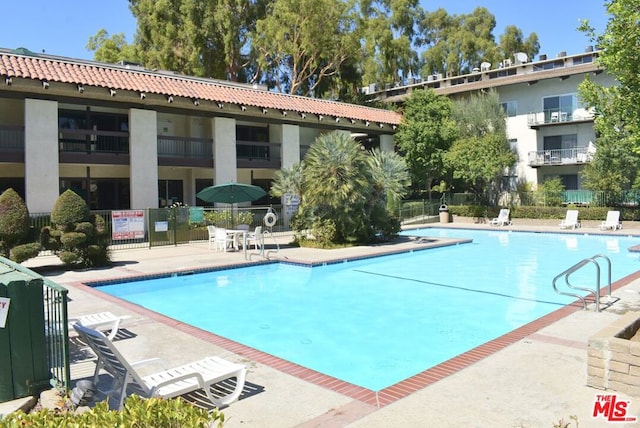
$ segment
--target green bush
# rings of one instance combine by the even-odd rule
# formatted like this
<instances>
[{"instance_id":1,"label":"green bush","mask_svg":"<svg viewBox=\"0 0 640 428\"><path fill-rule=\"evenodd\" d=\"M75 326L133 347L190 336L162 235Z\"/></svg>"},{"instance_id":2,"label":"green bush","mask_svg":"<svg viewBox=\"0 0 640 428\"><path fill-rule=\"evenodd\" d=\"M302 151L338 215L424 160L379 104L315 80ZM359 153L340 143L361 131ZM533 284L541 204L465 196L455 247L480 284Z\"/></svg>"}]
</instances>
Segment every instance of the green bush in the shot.
<instances>
[{"instance_id":1,"label":"green bush","mask_svg":"<svg viewBox=\"0 0 640 428\"><path fill-rule=\"evenodd\" d=\"M29 243L31 230L29 213L25 203L16 191L10 188L4 191L0 196L0 254L13 260L19 263L38 255L40 248L40 243Z\"/></svg>"},{"instance_id":2,"label":"green bush","mask_svg":"<svg viewBox=\"0 0 640 428\"><path fill-rule=\"evenodd\" d=\"M40 243L28 243L13 247L10 251L9 258L17 263L21 263L31 258L37 257L40 251L41 247Z\"/></svg>"},{"instance_id":3,"label":"green bush","mask_svg":"<svg viewBox=\"0 0 640 428\"><path fill-rule=\"evenodd\" d=\"M10 188L4 191L0 196L0 240L4 241L6 245L10 247L21 242L28 234L30 226L29 214L26 205L17 192Z\"/></svg>"},{"instance_id":4,"label":"green bush","mask_svg":"<svg viewBox=\"0 0 640 428\"><path fill-rule=\"evenodd\" d=\"M83 233L75 232L64 233L60 238L60 241L63 246L63 248L71 250L77 247L79 247L87 241L87 235Z\"/></svg>"},{"instance_id":5,"label":"green bush","mask_svg":"<svg viewBox=\"0 0 640 428\"><path fill-rule=\"evenodd\" d=\"M204 217L206 224L224 228L230 228L234 225L243 224L253 225L253 213L249 211L241 211L234 215L228 210L215 210L213 211L207 211L204 213Z\"/></svg>"},{"instance_id":6,"label":"green bush","mask_svg":"<svg viewBox=\"0 0 640 428\"><path fill-rule=\"evenodd\" d=\"M58 197L51 212L51 222L65 228L62 230L68 230L67 227L73 224L85 221L89 219L89 209L85 201L81 197L71 190L68 189Z\"/></svg>"},{"instance_id":7,"label":"green bush","mask_svg":"<svg viewBox=\"0 0 640 428\"><path fill-rule=\"evenodd\" d=\"M2 426L11 427L23 427L27 426L42 427L72 427L95 428L111 427L116 428L165 427L178 428L197 428L222 427L224 423L224 414L215 408L211 413L204 409L196 407L181 399L174 399L166 400L158 398L144 399L134 395L127 398L123 411L110 410L106 401L98 403L95 407L85 412L76 414L69 411L54 411L46 408L39 411L26 414L20 411L6 415L0 422Z\"/></svg>"},{"instance_id":8,"label":"green bush","mask_svg":"<svg viewBox=\"0 0 640 428\"><path fill-rule=\"evenodd\" d=\"M84 267L104 266L109 264L110 260L108 248L109 240L105 219L98 215L91 215L84 200L68 189L57 199L51 215L52 225L41 228L40 241L44 248L51 250L58 255L62 262L66 264L73 264Z\"/></svg>"}]
</instances>

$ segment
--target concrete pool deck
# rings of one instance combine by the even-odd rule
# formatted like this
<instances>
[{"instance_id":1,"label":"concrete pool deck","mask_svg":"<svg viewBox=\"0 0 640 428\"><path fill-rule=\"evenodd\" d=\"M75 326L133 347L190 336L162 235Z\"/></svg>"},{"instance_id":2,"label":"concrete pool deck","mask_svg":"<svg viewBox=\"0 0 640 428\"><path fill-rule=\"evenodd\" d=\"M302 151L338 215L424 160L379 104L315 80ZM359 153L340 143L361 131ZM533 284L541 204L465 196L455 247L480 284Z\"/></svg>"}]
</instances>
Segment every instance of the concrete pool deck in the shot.
<instances>
[{"instance_id":1,"label":"concrete pool deck","mask_svg":"<svg viewBox=\"0 0 640 428\"><path fill-rule=\"evenodd\" d=\"M105 311L130 317L123 322L123 331L115 343L131 361L160 356L171 366L208 355L216 355L245 364L249 370L245 392L239 401L224 409L226 427L416 427L551 427L563 420L567 423L575 416L580 427L640 426L640 423L610 422L592 416L597 394L617 394L618 401L629 400L627 416L640 417L640 397L598 390L587 386L587 342L589 337L630 310L640 311L640 274L631 276L616 285L614 296L620 300L600 313L568 307L522 328L417 376L394 389L376 394L322 376L282 360L260 353L117 299L85 286L84 282L149 275L160 272L185 271L246 262L242 253L222 253L208 250L206 241L178 246L114 251L112 268L81 271L63 271L50 267L58 263L56 257L41 257L24 263L26 267L36 268L53 281L69 289L69 316ZM407 251L434 243L406 240L388 245L328 250L289 247L290 234L277 237L281 245L277 258L318 263L330 260L369 256L393 250ZM94 367L91 355L80 349L72 355L72 379L91 377ZM523 230L560 232L557 221L520 223L516 218L515 226L491 227L496 230ZM485 224L474 224L471 219L456 219L454 223L425 225L441 227L491 228ZM609 233L620 236L640 236L640 225L625 222L623 230ZM600 233L597 222L583 223L583 227L571 233ZM274 243L267 239L266 243L270 250Z\"/></svg>"}]
</instances>

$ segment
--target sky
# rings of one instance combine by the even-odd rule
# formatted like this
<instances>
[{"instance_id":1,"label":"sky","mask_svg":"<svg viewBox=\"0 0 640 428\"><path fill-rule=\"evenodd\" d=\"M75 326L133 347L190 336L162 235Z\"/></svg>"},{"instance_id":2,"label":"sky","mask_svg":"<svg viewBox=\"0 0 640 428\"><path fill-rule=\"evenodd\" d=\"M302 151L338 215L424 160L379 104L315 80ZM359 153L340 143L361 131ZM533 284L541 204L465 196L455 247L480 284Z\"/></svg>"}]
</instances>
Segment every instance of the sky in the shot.
<instances>
[{"instance_id":1,"label":"sky","mask_svg":"<svg viewBox=\"0 0 640 428\"><path fill-rule=\"evenodd\" d=\"M92 59L94 53L86 49L87 41L101 29L107 30L110 35L124 33L127 42L132 43L137 23L129 10L127 0L20 0L14 1L4 0L3 5L3 23L0 29L0 47L11 49L23 47L35 52L81 59ZM469 14L478 6L486 7L496 18L495 37L497 41L507 25L515 25L521 29L525 38L533 32L537 33L541 47L539 52L552 58L564 50L569 55L583 52L590 42L584 34L577 31L581 19L588 19L592 26L600 33L604 31L608 18L603 0L531 0L527 1L499 0L420 0L422 7L430 12L442 7L450 14Z\"/></svg>"}]
</instances>

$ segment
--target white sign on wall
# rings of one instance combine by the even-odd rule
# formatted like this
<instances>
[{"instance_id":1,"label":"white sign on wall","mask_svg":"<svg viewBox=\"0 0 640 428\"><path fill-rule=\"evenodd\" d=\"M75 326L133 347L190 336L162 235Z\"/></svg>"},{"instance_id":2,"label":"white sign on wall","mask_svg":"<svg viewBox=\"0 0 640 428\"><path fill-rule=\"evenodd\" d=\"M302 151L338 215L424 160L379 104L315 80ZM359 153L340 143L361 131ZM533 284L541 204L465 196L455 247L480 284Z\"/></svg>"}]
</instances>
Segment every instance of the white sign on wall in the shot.
<instances>
[{"instance_id":1,"label":"white sign on wall","mask_svg":"<svg viewBox=\"0 0 640 428\"><path fill-rule=\"evenodd\" d=\"M10 299L8 298L0 297L0 328L5 328L6 321L9 309L9 307Z\"/></svg>"}]
</instances>

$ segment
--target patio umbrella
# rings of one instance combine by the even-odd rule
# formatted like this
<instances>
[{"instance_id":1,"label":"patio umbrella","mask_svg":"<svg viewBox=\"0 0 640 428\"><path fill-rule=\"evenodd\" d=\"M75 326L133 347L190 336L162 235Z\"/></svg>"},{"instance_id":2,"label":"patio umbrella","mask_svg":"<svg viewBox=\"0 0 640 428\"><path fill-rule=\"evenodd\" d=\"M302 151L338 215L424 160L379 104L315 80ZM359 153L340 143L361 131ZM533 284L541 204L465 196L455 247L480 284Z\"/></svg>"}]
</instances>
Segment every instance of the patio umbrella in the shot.
<instances>
[{"instance_id":1,"label":"patio umbrella","mask_svg":"<svg viewBox=\"0 0 640 428\"><path fill-rule=\"evenodd\" d=\"M242 202L249 202L259 199L267 194L267 192L258 186L240 183L225 183L207 187L196 194L198 198L206 202L214 203L215 202L232 204Z\"/></svg>"}]
</instances>

